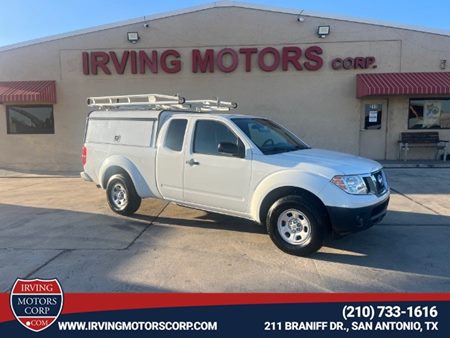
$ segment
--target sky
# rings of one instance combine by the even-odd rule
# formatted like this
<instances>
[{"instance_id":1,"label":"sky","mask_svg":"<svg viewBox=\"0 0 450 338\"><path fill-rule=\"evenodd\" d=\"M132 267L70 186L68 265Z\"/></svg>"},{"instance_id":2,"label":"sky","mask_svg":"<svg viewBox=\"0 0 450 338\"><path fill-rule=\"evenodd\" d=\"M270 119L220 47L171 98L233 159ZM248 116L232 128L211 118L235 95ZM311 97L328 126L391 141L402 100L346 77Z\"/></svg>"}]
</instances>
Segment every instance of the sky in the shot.
<instances>
[{"instance_id":1,"label":"sky","mask_svg":"<svg viewBox=\"0 0 450 338\"><path fill-rule=\"evenodd\" d=\"M168 0L135 0L129 1L115 0L0 0L1 9L0 26L0 46L8 45L29 40L120 21L211 3L214 1L191 0L180 1ZM268 6L301 10L319 12L330 14L349 16L363 19L378 20L393 23L411 25L433 29L450 31L450 0L376 0L372 1L350 0L342 0L338 1L324 0L293 1L289 0L253 0L243 2Z\"/></svg>"}]
</instances>

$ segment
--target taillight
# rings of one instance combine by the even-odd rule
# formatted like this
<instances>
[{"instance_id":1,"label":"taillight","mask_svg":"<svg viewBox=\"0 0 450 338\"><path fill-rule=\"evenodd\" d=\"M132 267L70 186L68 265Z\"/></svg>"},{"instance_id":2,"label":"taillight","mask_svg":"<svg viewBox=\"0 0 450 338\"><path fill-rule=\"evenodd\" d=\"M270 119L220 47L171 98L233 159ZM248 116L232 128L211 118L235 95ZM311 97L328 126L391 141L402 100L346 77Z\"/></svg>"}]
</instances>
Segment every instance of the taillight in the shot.
<instances>
[{"instance_id":1,"label":"taillight","mask_svg":"<svg viewBox=\"0 0 450 338\"><path fill-rule=\"evenodd\" d=\"M85 166L87 159L87 149L85 145L83 145L81 153L81 161L83 166Z\"/></svg>"}]
</instances>

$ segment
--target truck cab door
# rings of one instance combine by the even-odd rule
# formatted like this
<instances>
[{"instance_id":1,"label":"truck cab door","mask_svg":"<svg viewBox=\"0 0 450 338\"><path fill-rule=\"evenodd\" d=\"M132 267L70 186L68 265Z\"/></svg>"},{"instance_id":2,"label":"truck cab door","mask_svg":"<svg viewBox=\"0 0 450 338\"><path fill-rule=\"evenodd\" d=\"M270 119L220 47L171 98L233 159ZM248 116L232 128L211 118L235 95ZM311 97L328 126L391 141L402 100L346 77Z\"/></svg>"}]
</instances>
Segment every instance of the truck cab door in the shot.
<instances>
[{"instance_id":1,"label":"truck cab door","mask_svg":"<svg viewBox=\"0 0 450 338\"><path fill-rule=\"evenodd\" d=\"M184 167L184 200L189 204L219 211L228 211L233 214L243 214L248 212L248 198L251 175L251 152L246 153L244 144L233 130L222 121L199 118L191 121L192 126L189 138L190 142L190 147L186 149ZM233 149L238 149L238 153L232 154Z\"/></svg>"},{"instance_id":2,"label":"truck cab door","mask_svg":"<svg viewBox=\"0 0 450 338\"><path fill-rule=\"evenodd\" d=\"M181 201L183 198L183 181L185 141L185 137L188 121L186 118L172 118L167 122L166 126L163 126L161 131L162 137L161 143L158 145L158 149L156 157L156 178L158 189L164 198L171 200Z\"/></svg>"}]
</instances>

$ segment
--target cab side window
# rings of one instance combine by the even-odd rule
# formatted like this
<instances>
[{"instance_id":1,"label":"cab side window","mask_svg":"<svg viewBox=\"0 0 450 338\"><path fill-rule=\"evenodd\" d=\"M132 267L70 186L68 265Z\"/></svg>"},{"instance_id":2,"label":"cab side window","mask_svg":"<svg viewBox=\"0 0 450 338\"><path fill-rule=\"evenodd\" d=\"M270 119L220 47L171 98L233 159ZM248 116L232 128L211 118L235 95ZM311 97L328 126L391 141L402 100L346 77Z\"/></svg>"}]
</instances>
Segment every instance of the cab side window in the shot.
<instances>
[{"instance_id":1,"label":"cab side window","mask_svg":"<svg viewBox=\"0 0 450 338\"><path fill-rule=\"evenodd\" d=\"M182 149L184 137L186 129L187 121L186 119L175 119L170 121L169 127L168 127L164 143L164 146L169 149L176 151L181 151Z\"/></svg>"},{"instance_id":2,"label":"cab side window","mask_svg":"<svg viewBox=\"0 0 450 338\"><path fill-rule=\"evenodd\" d=\"M193 152L196 153L220 156L224 156L218 150L219 144L225 142L234 144L238 146L244 145L241 142L227 126L221 123L216 121L206 120L200 120L196 122L194 137Z\"/></svg>"}]
</instances>

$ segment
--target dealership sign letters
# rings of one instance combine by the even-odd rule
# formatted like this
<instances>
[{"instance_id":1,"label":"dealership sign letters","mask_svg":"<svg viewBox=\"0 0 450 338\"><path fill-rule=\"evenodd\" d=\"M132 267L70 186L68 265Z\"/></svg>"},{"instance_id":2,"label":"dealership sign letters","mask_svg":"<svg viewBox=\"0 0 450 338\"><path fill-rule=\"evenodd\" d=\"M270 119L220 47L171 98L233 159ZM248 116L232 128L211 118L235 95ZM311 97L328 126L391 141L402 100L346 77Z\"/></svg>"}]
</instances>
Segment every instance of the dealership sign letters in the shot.
<instances>
[{"instance_id":1,"label":"dealership sign letters","mask_svg":"<svg viewBox=\"0 0 450 338\"><path fill-rule=\"evenodd\" d=\"M212 49L193 49L189 52L191 60L183 60L180 52L176 49L154 50L97 51L87 51L82 53L83 74L90 75L105 74L109 75L114 74L122 75L126 72L133 74L157 73L162 72L170 74L181 72L186 61L189 65L192 73L212 73L216 72L231 73L239 69L249 72L256 68L264 72L283 71L318 71L324 66L323 56L324 52L320 46L312 46L305 48L294 46L286 46L281 48L269 47L260 48L252 47ZM331 60L330 67L334 70L365 69L376 68L375 57L371 56L356 56L354 57L336 57Z\"/></svg>"}]
</instances>

